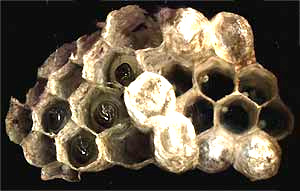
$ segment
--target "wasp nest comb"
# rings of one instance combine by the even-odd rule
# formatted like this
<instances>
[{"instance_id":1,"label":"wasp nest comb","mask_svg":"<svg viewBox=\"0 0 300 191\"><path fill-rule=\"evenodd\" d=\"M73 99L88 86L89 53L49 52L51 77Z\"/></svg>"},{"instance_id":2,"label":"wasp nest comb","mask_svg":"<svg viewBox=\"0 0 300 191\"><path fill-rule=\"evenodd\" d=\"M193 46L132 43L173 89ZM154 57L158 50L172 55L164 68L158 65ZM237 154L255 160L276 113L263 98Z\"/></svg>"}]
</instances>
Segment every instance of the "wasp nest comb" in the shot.
<instances>
[{"instance_id":1,"label":"wasp nest comb","mask_svg":"<svg viewBox=\"0 0 300 191\"><path fill-rule=\"evenodd\" d=\"M236 14L225 12L218 13L209 21L202 13L190 8L169 9L165 8L154 16L150 16L147 12L137 6L126 6L109 14L102 29L90 35L83 36L74 42L65 44L52 53L38 71L37 84L27 92L26 103L22 104L12 97L6 120L6 131L11 141L20 145L23 149L25 158L30 164L42 168L40 177L44 180L60 178L70 181L80 181L80 172L95 172L117 165L133 169L139 169L151 163L171 172L180 173L196 168L208 173L214 173L226 170L230 165L253 181L272 177L276 174L280 165L281 151L277 141L287 136L293 129L294 117L279 97L276 77L272 73L256 62L253 41L253 34L250 26L246 19Z\"/></svg>"}]
</instances>

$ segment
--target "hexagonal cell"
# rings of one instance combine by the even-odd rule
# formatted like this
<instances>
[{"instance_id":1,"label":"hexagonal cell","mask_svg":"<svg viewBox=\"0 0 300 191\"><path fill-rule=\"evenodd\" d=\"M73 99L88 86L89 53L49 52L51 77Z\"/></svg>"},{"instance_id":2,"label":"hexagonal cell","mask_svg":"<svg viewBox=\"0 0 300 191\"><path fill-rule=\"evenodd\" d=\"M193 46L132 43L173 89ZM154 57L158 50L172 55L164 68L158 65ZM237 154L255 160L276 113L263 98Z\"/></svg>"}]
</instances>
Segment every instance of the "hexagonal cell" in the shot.
<instances>
[{"instance_id":1,"label":"hexagonal cell","mask_svg":"<svg viewBox=\"0 0 300 191\"><path fill-rule=\"evenodd\" d=\"M250 25L247 20L243 17L239 15L233 13L225 12L220 12L211 19L212 33L213 34L212 41L213 46L217 55L228 62L236 65L237 66L250 64L255 62L254 43L252 30Z\"/></svg>"},{"instance_id":2,"label":"hexagonal cell","mask_svg":"<svg viewBox=\"0 0 300 191\"><path fill-rule=\"evenodd\" d=\"M149 126L153 129L154 137L153 139L155 152L155 164L162 168L174 173L182 173L195 167L195 166L198 161L199 151L198 146L196 142L196 136L195 131L193 125L189 119L185 117L182 113L172 112L167 115L159 115L149 118L147 122L147 126Z\"/></svg>"},{"instance_id":3,"label":"hexagonal cell","mask_svg":"<svg viewBox=\"0 0 300 191\"><path fill-rule=\"evenodd\" d=\"M42 168L41 173L41 179L44 180L51 180L56 178L60 178L71 182L76 182L80 181L80 176L79 172L72 169L66 165L60 162L56 161L53 162L48 164Z\"/></svg>"},{"instance_id":4,"label":"hexagonal cell","mask_svg":"<svg viewBox=\"0 0 300 191\"><path fill-rule=\"evenodd\" d=\"M152 159L154 154L153 145L151 137L151 133L142 133L134 126L132 122L128 121L124 121L123 123L116 126L100 134L99 137L104 144L107 145L107 149L108 157L111 162L119 164L126 167L138 169L148 164L150 159Z\"/></svg>"},{"instance_id":5,"label":"hexagonal cell","mask_svg":"<svg viewBox=\"0 0 300 191\"><path fill-rule=\"evenodd\" d=\"M53 104L47 106L47 109L45 109L43 114L42 117L42 126L45 132L50 133L54 133L56 134L64 127L67 122L71 117L71 113L68 102L64 101L58 101L54 103L51 103Z\"/></svg>"},{"instance_id":6,"label":"hexagonal cell","mask_svg":"<svg viewBox=\"0 0 300 191\"><path fill-rule=\"evenodd\" d=\"M259 116L258 127L270 135L276 138L277 139L282 139L292 132L294 125L294 117L290 111L284 103L283 103L279 98L269 103L263 107L262 108L259 114Z\"/></svg>"},{"instance_id":7,"label":"hexagonal cell","mask_svg":"<svg viewBox=\"0 0 300 191\"><path fill-rule=\"evenodd\" d=\"M144 72L133 82L125 89L124 94L124 99L128 113L133 121L138 124L137 128L138 128L142 131L149 131L150 129L145 126L147 119L153 116L160 115L165 115L170 112L173 112L176 108L176 100L175 93L172 86L167 79L160 75L155 73L149 72Z\"/></svg>"},{"instance_id":8,"label":"hexagonal cell","mask_svg":"<svg viewBox=\"0 0 300 191\"><path fill-rule=\"evenodd\" d=\"M117 124L123 119L128 117L127 111L125 107L124 103L121 99L121 95L115 95L111 93L106 92L99 97L97 101L96 99L91 105L90 111L91 113L90 117L93 124L94 130L99 133L98 129L99 129L103 130L111 127Z\"/></svg>"},{"instance_id":9,"label":"hexagonal cell","mask_svg":"<svg viewBox=\"0 0 300 191\"><path fill-rule=\"evenodd\" d=\"M86 127L98 133L102 132L104 130L112 127L120 122L124 119L128 117L128 115L123 99L121 99L122 93L119 89L117 89L92 85L87 83L83 83L69 98L70 103L72 112L72 118L79 126Z\"/></svg>"},{"instance_id":10,"label":"hexagonal cell","mask_svg":"<svg viewBox=\"0 0 300 191\"><path fill-rule=\"evenodd\" d=\"M197 141L199 146L199 161L196 167L203 171L209 173L215 173L223 171L230 167L230 166L233 162L234 146L234 139L223 131L219 129L210 129L210 130L202 134L197 137Z\"/></svg>"},{"instance_id":11,"label":"hexagonal cell","mask_svg":"<svg viewBox=\"0 0 300 191\"><path fill-rule=\"evenodd\" d=\"M141 67L136 60L136 58L134 54L121 54L116 52L112 55L111 60L111 64L106 64L107 68L106 67L107 77L107 81L110 82L116 82L122 85L123 86L127 86L133 81L134 81L137 76L142 73L142 69Z\"/></svg>"},{"instance_id":12,"label":"hexagonal cell","mask_svg":"<svg viewBox=\"0 0 300 191\"><path fill-rule=\"evenodd\" d=\"M82 81L81 75L82 67L76 64L74 64L70 62L66 64L61 68L57 71L53 73L49 76L47 85L48 91L52 94L64 99L68 98L73 91L77 88Z\"/></svg>"},{"instance_id":13,"label":"hexagonal cell","mask_svg":"<svg viewBox=\"0 0 300 191\"><path fill-rule=\"evenodd\" d=\"M150 15L148 15L146 11L142 9L135 5L131 5L120 8L121 9L110 12L107 17L106 21L106 25L102 33L102 37L114 47L121 47L126 46L135 49L140 49L152 47L156 47L160 45L162 41L162 37L159 25Z\"/></svg>"},{"instance_id":14,"label":"hexagonal cell","mask_svg":"<svg viewBox=\"0 0 300 191\"><path fill-rule=\"evenodd\" d=\"M105 82L106 81L106 77L105 73L102 68L105 67L103 63L107 57L107 56L111 50L110 46L101 38L100 38L93 44L88 46L91 46L85 53L82 57L83 66L82 77L87 80L92 82L101 84Z\"/></svg>"},{"instance_id":15,"label":"hexagonal cell","mask_svg":"<svg viewBox=\"0 0 300 191\"><path fill-rule=\"evenodd\" d=\"M30 106L33 106L39 102L39 99L42 94L45 90L48 80L44 78L38 78L36 83L33 88L29 89L28 93L26 95L26 104Z\"/></svg>"},{"instance_id":16,"label":"hexagonal cell","mask_svg":"<svg viewBox=\"0 0 300 191\"><path fill-rule=\"evenodd\" d=\"M261 105L270 100L278 93L277 81L275 76L269 71L263 68L261 65L255 64L256 65L251 65L247 66L240 70L239 75L238 73L239 83L238 88L241 93L248 97L253 101L259 105Z\"/></svg>"},{"instance_id":17,"label":"hexagonal cell","mask_svg":"<svg viewBox=\"0 0 300 191\"><path fill-rule=\"evenodd\" d=\"M103 154L106 146L98 143L96 139L96 135L89 130L85 128L80 127L75 123L71 119L62 130L58 134L55 138L55 142L57 147L57 159L58 161L67 165L71 167L72 169L84 172L89 171L93 171L93 172L102 170L107 168L112 165L110 165Z\"/></svg>"},{"instance_id":18,"label":"hexagonal cell","mask_svg":"<svg viewBox=\"0 0 300 191\"><path fill-rule=\"evenodd\" d=\"M209 54L210 43L209 24L210 24L207 18L200 12L196 10L190 8L186 8L172 9L165 8L160 11L159 16L160 23L162 28L165 50L177 59L190 60L201 60Z\"/></svg>"},{"instance_id":19,"label":"hexagonal cell","mask_svg":"<svg viewBox=\"0 0 300 191\"><path fill-rule=\"evenodd\" d=\"M13 98L11 98L10 103L9 111L8 111L5 122L6 126L6 132L9 137L10 140L17 144L20 144L22 140L26 137L31 130L33 122L32 121L31 113L31 109L25 105L21 104L17 99Z\"/></svg>"},{"instance_id":20,"label":"hexagonal cell","mask_svg":"<svg viewBox=\"0 0 300 191\"><path fill-rule=\"evenodd\" d=\"M130 82L132 82L142 71L142 67L138 63L136 59L135 54L133 50L128 48L116 48L112 51L104 41L98 41L90 52L84 56L84 60L83 77L84 78L95 83L102 84L108 82L121 84L119 85L124 86L128 86Z\"/></svg>"},{"instance_id":21,"label":"hexagonal cell","mask_svg":"<svg viewBox=\"0 0 300 191\"><path fill-rule=\"evenodd\" d=\"M20 145L22 146L24 153L25 158L27 162L34 166L41 167L47 164L56 160L56 149L55 145L54 140L43 134L39 132L33 131L27 136L26 136Z\"/></svg>"},{"instance_id":22,"label":"hexagonal cell","mask_svg":"<svg viewBox=\"0 0 300 191\"><path fill-rule=\"evenodd\" d=\"M192 70L186 67L179 64L174 64L167 68L168 69L163 70L162 75L172 84L175 91L175 93L176 97L180 96L186 92L193 87L192 78Z\"/></svg>"},{"instance_id":23,"label":"hexagonal cell","mask_svg":"<svg viewBox=\"0 0 300 191\"><path fill-rule=\"evenodd\" d=\"M184 110L184 115L191 119L192 122L194 126L196 134L197 135L213 126L214 112L214 107L212 103L206 99L201 97L198 97L189 102L189 105L186 106Z\"/></svg>"},{"instance_id":24,"label":"hexagonal cell","mask_svg":"<svg viewBox=\"0 0 300 191\"><path fill-rule=\"evenodd\" d=\"M280 165L281 159L281 149L279 145L276 140L271 137L266 133L262 131L257 131L249 136L242 137L239 141L238 139L239 144L236 144L234 164L234 168L238 171L246 176L252 181L267 179L277 174Z\"/></svg>"},{"instance_id":25,"label":"hexagonal cell","mask_svg":"<svg viewBox=\"0 0 300 191\"><path fill-rule=\"evenodd\" d=\"M231 96L226 98L220 101L220 102L216 107L216 119L221 126L230 132L234 133L235 134L242 134L248 131L256 124L257 118L257 109L255 105L249 100L241 95L233 95Z\"/></svg>"},{"instance_id":26,"label":"hexagonal cell","mask_svg":"<svg viewBox=\"0 0 300 191\"><path fill-rule=\"evenodd\" d=\"M101 30L97 30L99 31L94 32L91 34L87 34L80 37L76 40L76 51L72 52L71 56L69 58L72 62L77 64L79 65L83 65L83 58L84 56L93 46L95 44L100 40L101 36Z\"/></svg>"},{"instance_id":27,"label":"hexagonal cell","mask_svg":"<svg viewBox=\"0 0 300 191\"><path fill-rule=\"evenodd\" d=\"M205 63L197 65L195 71L195 80L197 83L199 87L201 92L208 97L216 101L233 92L235 87L234 77L235 73L234 68L229 64L220 59L215 57L210 57Z\"/></svg>"},{"instance_id":28,"label":"hexagonal cell","mask_svg":"<svg viewBox=\"0 0 300 191\"><path fill-rule=\"evenodd\" d=\"M52 95L47 93L48 92L45 92L41 95L40 102L33 107L33 111L32 115L33 121L33 130L45 132L47 135L51 136L55 136L65 125L71 117L72 114L70 110L70 106L68 102L64 100Z\"/></svg>"},{"instance_id":29,"label":"hexagonal cell","mask_svg":"<svg viewBox=\"0 0 300 191\"><path fill-rule=\"evenodd\" d=\"M96 160L98 156L98 148L95 141L96 136L92 134L86 130L83 129L80 131L67 142L67 149L69 160L72 165L77 168L81 167L86 166Z\"/></svg>"},{"instance_id":30,"label":"hexagonal cell","mask_svg":"<svg viewBox=\"0 0 300 191\"><path fill-rule=\"evenodd\" d=\"M38 77L47 79L49 75L56 71L62 67L66 64L71 54L76 50L76 46L75 42L71 42L73 43L65 43L54 52L50 55L40 68L38 68Z\"/></svg>"}]
</instances>

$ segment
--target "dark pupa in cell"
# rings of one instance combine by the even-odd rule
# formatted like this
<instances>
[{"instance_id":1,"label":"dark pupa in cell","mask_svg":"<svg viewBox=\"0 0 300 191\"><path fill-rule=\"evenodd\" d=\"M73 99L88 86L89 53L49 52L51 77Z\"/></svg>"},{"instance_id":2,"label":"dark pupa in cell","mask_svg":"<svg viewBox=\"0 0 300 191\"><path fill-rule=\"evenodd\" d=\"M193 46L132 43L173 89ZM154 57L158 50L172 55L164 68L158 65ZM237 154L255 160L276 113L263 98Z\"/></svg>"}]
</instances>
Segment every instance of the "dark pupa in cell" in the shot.
<instances>
[{"instance_id":1,"label":"dark pupa in cell","mask_svg":"<svg viewBox=\"0 0 300 191\"><path fill-rule=\"evenodd\" d=\"M113 103L109 101L104 101L100 103L99 103L94 112L94 118L95 120L101 127L108 128L112 126L116 118L118 118L118 110L117 106Z\"/></svg>"},{"instance_id":2,"label":"dark pupa in cell","mask_svg":"<svg viewBox=\"0 0 300 191\"><path fill-rule=\"evenodd\" d=\"M71 139L68 143L68 155L70 163L74 166L78 168L89 164L96 160L98 155L98 148L95 141L95 136L89 132L85 130L81 130L78 134L71 138Z\"/></svg>"},{"instance_id":3,"label":"dark pupa in cell","mask_svg":"<svg viewBox=\"0 0 300 191\"><path fill-rule=\"evenodd\" d=\"M133 80L134 82L135 77L134 73L131 67L128 63L123 63L117 67L115 71L115 75L116 81L123 85L124 86L128 86Z\"/></svg>"},{"instance_id":4,"label":"dark pupa in cell","mask_svg":"<svg viewBox=\"0 0 300 191\"><path fill-rule=\"evenodd\" d=\"M49 106L44 112L42 118L42 124L44 131L50 133L54 133L56 134L64 127L67 122L71 117L71 112L69 107L69 103L65 101L59 101Z\"/></svg>"}]
</instances>

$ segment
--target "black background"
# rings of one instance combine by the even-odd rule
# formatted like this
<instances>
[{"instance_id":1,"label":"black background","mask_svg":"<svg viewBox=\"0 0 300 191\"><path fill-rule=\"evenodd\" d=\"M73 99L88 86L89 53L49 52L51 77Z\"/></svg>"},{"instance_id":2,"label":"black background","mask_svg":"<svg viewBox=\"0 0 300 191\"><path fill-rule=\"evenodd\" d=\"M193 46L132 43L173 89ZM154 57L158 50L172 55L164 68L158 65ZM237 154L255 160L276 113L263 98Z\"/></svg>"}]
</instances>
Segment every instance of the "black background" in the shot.
<instances>
[{"instance_id":1,"label":"black background","mask_svg":"<svg viewBox=\"0 0 300 191\"><path fill-rule=\"evenodd\" d=\"M268 1L257 3L246 4L239 1L223 2L142 2L138 3L130 2L101 2L85 5L78 2L53 2L31 2L2 2L2 31L1 47L2 51L1 96L1 180L2 189L144 189L278 189L285 190L289 188L295 190L299 189L300 164L300 140L299 119L300 109L299 72L298 65L300 65L299 30L299 2L272 2ZM280 142L283 152L282 163L278 174L270 179L256 182L251 182L232 168L222 173L208 174L195 170L187 172L181 175L172 174L161 170L152 164L138 171L122 168L117 166L101 172L82 174L82 180L78 183L70 183L60 180L44 181L40 180L40 169L29 165L24 158L21 147L10 142L5 132L4 118L8 110L10 96L14 96L22 102L25 101L25 93L35 84L37 69L53 51L64 43L73 41L82 35L96 30L95 24L97 20L104 21L108 12L128 4L138 4L150 12L157 11L161 7L192 7L200 11L209 18L221 11L227 11L239 14L245 17L251 25L255 36L255 49L258 62L271 71L278 77L278 84L283 101L289 106L295 116L296 121L294 133Z\"/></svg>"}]
</instances>

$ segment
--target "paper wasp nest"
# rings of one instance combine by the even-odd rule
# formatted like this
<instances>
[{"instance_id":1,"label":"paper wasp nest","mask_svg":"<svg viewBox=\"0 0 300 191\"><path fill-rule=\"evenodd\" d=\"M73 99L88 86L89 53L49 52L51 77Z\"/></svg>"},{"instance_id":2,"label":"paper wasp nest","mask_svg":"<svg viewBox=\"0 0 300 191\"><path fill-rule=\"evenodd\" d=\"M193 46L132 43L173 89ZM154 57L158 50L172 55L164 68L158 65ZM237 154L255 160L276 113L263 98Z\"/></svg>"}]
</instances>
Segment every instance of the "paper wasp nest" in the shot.
<instances>
[{"instance_id":1,"label":"paper wasp nest","mask_svg":"<svg viewBox=\"0 0 300 191\"><path fill-rule=\"evenodd\" d=\"M276 77L272 73L256 62L252 30L246 19L236 14L224 12L219 13L209 20L201 13L191 8L169 9L164 7L156 16L151 16L138 6L126 6L109 14L102 30L81 37L74 42L65 44L52 53L39 69L36 85L27 92L26 104L20 103L12 97L6 120L6 131L11 141L22 146L26 160L32 165L42 168L40 177L44 180L62 178L68 181L79 181L81 172L101 171L114 165L120 165L133 169L139 169L151 163L171 172L180 173L196 168L208 173L214 173L226 170L231 165L251 180L267 179L275 175L280 165L281 151L277 141L287 136L293 129L294 118L279 96Z\"/></svg>"}]
</instances>

